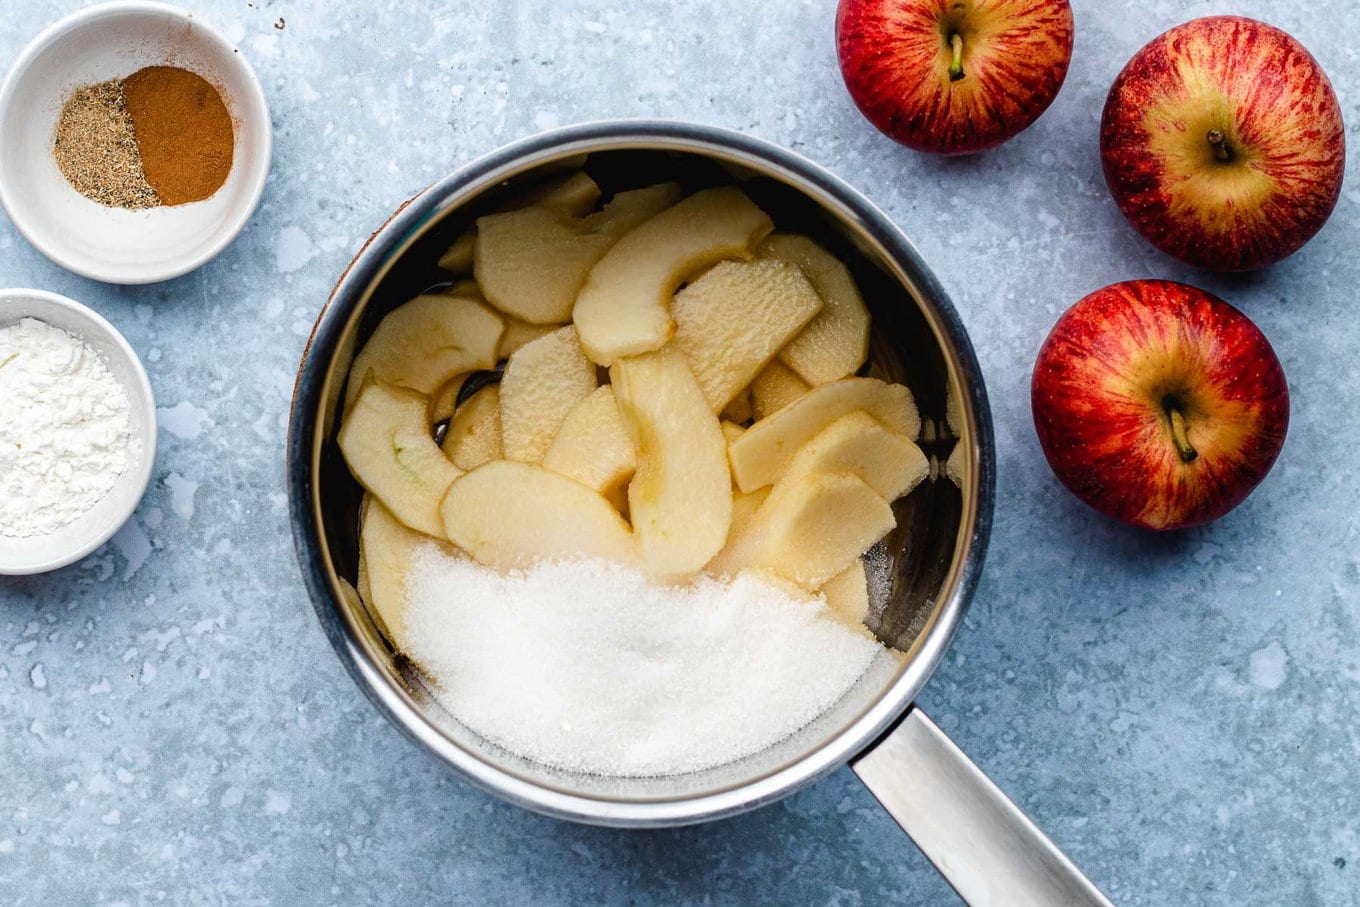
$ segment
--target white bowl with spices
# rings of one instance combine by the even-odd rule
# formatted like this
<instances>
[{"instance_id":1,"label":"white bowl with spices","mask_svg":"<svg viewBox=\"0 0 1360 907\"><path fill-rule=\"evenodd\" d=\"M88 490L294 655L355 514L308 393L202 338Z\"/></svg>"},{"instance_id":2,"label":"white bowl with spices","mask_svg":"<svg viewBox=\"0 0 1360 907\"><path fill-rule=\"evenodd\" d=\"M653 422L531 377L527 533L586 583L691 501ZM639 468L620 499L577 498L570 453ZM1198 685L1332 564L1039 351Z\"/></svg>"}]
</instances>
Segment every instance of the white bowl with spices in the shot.
<instances>
[{"instance_id":1,"label":"white bowl with spices","mask_svg":"<svg viewBox=\"0 0 1360 907\"><path fill-rule=\"evenodd\" d=\"M242 54L227 39L192 13L164 4L136 0L92 6L60 20L39 34L13 63L0 89L0 202L18 230L50 260L84 277L116 284L142 284L171 279L199 267L222 251L243 229L260 201L270 166L272 143L269 111L260 83ZM203 82L142 78L138 83L140 108L130 89L125 100L120 92L131 76L152 68L163 76L171 70L196 74ZM178 135L167 110L197 111L206 110L192 131ZM71 114L73 96L87 88L112 85L122 103L99 94ZM146 189L156 180L167 197L149 208ZM132 115L150 110L147 128L131 136ZM132 183L142 186L142 195L127 190ZM57 139L64 136L60 163Z\"/></svg>"},{"instance_id":2,"label":"white bowl with spices","mask_svg":"<svg viewBox=\"0 0 1360 907\"><path fill-rule=\"evenodd\" d=\"M0 575L39 574L76 562L107 542L133 514L148 485L155 456L157 433L154 396L139 357L123 336L104 318L73 300L37 289L0 290Z\"/></svg>"}]
</instances>

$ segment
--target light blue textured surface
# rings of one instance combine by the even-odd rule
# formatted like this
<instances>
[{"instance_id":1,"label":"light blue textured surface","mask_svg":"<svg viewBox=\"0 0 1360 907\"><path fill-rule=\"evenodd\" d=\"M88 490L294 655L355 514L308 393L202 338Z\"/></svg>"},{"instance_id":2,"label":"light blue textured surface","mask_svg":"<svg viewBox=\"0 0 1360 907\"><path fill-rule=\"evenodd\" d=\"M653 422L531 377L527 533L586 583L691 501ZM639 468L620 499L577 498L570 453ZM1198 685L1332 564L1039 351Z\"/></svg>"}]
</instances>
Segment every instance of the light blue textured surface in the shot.
<instances>
[{"instance_id":1,"label":"light blue textured surface","mask_svg":"<svg viewBox=\"0 0 1360 907\"><path fill-rule=\"evenodd\" d=\"M0 899L21 903L218 903L591 902L952 903L952 894L846 770L760 813L705 827L649 834L594 830L532 816L473 791L401 738L364 702L323 639L294 565L283 491L283 436L295 367L315 314L355 248L403 198L477 154L548 126L611 116L662 116L731 126L799 150L863 188L907 230L952 294L977 346L992 391L1000 465L996 528L984 581L962 632L922 700L934 717L1120 904L1346 905L1360 892L1360 532L1357 524L1360 364L1357 164L1332 221L1299 255L1261 274L1221 278L1178 266L1139 241L1110 202L1100 175L1096 131L1105 90L1128 56L1160 30L1200 14L1239 12L1267 18L1301 38L1329 71L1351 124L1360 123L1354 13L1347 0L1117 3L1076 0L1077 49L1066 87L1039 124L1002 149L970 160L929 160L879 137L849 103L834 63L832 1L765 3L418 2L218 0L191 4L236 40L258 69L273 106L277 157L263 206L243 236L216 262L181 280L140 290L100 286L60 271L0 223L0 285L50 288L91 304L119 326L144 358L162 409L162 442L152 486L132 526L83 564L43 578L0 580ZM1187 279L1248 311L1277 347L1293 391L1293 423L1282 458L1262 488L1234 513L1210 527L1158 538L1118 527L1088 511L1060 488L1044 463L1030 423L1027 375L1040 342L1061 310L1098 285L1143 275ZM0 16L0 59L6 64L38 30L79 3L22 0Z\"/></svg>"}]
</instances>

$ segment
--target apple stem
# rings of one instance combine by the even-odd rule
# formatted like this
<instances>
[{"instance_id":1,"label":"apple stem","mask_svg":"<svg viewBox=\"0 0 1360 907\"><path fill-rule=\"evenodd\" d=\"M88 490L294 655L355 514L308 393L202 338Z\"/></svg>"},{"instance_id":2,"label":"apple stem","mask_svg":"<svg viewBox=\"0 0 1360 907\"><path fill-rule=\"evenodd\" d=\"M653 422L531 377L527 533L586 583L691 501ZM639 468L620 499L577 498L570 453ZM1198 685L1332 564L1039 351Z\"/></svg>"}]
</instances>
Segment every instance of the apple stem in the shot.
<instances>
[{"instance_id":1,"label":"apple stem","mask_svg":"<svg viewBox=\"0 0 1360 907\"><path fill-rule=\"evenodd\" d=\"M1225 162L1232 160L1232 152L1226 142L1226 138L1220 130L1216 129L1211 129L1207 135L1207 139L1217 160Z\"/></svg>"},{"instance_id":2,"label":"apple stem","mask_svg":"<svg viewBox=\"0 0 1360 907\"><path fill-rule=\"evenodd\" d=\"M1172 437L1182 462L1187 464L1193 462L1198 456L1198 452L1190 442L1185 418L1180 409L1173 405L1168 407L1167 411L1171 428Z\"/></svg>"},{"instance_id":3,"label":"apple stem","mask_svg":"<svg viewBox=\"0 0 1360 907\"><path fill-rule=\"evenodd\" d=\"M963 42L963 38L958 32L954 32L950 37L950 45L952 49L953 57L949 70L949 74L951 82L960 80L964 78L964 73L962 64Z\"/></svg>"}]
</instances>

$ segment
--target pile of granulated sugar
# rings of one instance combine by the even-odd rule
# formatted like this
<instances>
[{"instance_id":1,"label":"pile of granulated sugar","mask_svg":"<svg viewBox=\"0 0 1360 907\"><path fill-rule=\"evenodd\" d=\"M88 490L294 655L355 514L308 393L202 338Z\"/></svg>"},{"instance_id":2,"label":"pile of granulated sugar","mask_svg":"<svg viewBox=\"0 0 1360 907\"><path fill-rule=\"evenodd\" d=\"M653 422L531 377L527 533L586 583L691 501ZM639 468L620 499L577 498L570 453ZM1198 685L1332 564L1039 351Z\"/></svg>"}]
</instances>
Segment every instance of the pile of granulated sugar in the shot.
<instances>
[{"instance_id":1,"label":"pile of granulated sugar","mask_svg":"<svg viewBox=\"0 0 1360 907\"><path fill-rule=\"evenodd\" d=\"M831 619L825 604L798 600L748 575L729 582L703 579L687 587L656 586L637 571L599 561L548 562L507 576L429 545L417 551L408 577L407 652L438 683L438 699L455 717L486 738L533 761L565 769L609 776L653 776L698 771L763 750L812 721L841 697L864 672L883 646Z\"/></svg>"}]
</instances>

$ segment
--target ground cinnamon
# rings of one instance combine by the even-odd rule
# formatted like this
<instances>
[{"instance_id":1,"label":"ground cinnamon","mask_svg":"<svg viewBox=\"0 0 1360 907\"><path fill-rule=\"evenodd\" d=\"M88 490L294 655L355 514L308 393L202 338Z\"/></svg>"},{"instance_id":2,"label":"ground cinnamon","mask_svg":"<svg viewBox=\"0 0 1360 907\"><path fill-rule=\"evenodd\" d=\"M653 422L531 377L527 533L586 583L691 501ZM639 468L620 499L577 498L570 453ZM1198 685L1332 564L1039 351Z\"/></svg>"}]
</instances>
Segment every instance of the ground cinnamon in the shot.
<instances>
[{"instance_id":1,"label":"ground cinnamon","mask_svg":"<svg viewBox=\"0 0 1360 907\"><path fill-rule=\"evenodd\" d=\"M130 118L145 177L163 205L177 205L203 200L214 194L226 180L233 166L234 136L232 119L216 87L197 74L177 67L155 66L139 70L123 81L124 101Z\"/></svg>"}]
</instances>

